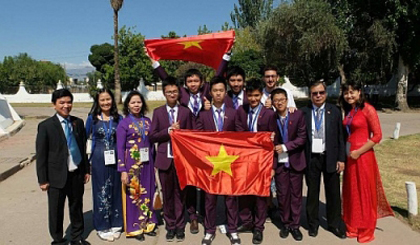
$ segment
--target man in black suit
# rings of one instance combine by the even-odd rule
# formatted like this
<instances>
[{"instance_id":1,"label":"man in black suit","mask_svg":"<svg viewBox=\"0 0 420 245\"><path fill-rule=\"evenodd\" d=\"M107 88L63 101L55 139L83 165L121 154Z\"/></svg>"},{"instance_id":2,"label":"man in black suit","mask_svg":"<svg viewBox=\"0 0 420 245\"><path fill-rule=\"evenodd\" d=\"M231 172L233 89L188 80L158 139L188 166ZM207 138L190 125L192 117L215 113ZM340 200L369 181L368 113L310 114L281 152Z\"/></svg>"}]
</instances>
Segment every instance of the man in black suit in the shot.
<instances>
[{"instance_id":1,"label":"man in black suit","mask_svg":"<svg viewBox=\"0 0 420 245\"><path fill-rule=\"evenodd\" d=\"M306 208L309 228L308 232L309 236L316 237L318 233L319 221L319 202L320 184L321 172L323 175L326 198L326 209L328 228L333 234L340 238L346 238L345 233L340 227L342 222L341 215L341 207L340 184L339 175L344 170L345 152L345 146L343 134L342 116L340 110L335 106L326 102L327 95L326 88L326 84L321 80L312 84L310 88L310 95L312 103L306 107L302 108L305 115L308 137L305 152L307 162L306 175L306 182L308 187Z\"/></svg>"},{"instance_id":2,"label":"man in black suit","mask_svg":"<svg viewBox=\"0 0 420 245\"><path fill-rule=\"evenodd\" d=\"M49 231L53 240L52 244L57 244L64 243L63 232L64 205L66 196L68 197L71 226L71 244L90 244L82 239L82 235L84 230L83 209L83 204L84 184L88 182L90 178L90 168L86 156L86 137L83 120L69 115L72 108L73 96L67 89L60 89L53 92L52 97L52 102L56 111L55 115L45 120L38 125L38 132L36 140L36 154L37 158L36 165L38 181L40 187L42 191L47 191L48 195Z\"/></svg>"}]
</instances>

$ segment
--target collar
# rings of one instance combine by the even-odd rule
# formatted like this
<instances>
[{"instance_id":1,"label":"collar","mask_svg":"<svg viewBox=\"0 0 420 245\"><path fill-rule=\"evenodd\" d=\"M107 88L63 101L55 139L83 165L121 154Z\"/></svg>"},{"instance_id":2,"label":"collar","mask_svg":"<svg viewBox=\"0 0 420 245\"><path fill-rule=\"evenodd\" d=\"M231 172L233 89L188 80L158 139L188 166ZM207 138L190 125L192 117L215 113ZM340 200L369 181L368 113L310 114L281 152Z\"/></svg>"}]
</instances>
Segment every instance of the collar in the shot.
<instances>
[{"instance_id":1,"label":"collar","mask_svg":"<svg viewBox=\"0 0 420 245\"><path fill-rule=\"evenodd\" d=\"M322 107L318 107L322 110L325 109L326 102L325 104L325 101L323 105L320 106ZM312 108L315 110L319 108L313 104L312 103Z\"/></svg>"},{"instance_id":2,"label":"collar","mask_svg":"<svg viewBox=\"0 0 420 245\"><path fill-rule=\"evenodd\" d=\"M57 113L56 114L56 115L60 123L61 123L65 120L69 119L70 118L70 114L68 118L65 118L60 115Z\"/></svg>"}]
</instances>

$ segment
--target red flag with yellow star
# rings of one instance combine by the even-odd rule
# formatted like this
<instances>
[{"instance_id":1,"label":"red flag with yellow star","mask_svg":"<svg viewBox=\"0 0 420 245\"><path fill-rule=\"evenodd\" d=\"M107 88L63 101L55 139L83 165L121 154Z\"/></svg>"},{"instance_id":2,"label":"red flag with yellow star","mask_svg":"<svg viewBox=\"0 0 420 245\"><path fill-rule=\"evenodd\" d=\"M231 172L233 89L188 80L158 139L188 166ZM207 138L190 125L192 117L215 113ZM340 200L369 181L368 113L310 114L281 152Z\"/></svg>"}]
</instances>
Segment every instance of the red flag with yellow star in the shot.
<instances>
[{"instance_id":1,"label":"red flag with yellow star","mask_svg":"<svg viewBox=\"0 0 420 245\"><path fill-rule=\"evenodd\" d=\"M224 32L192 36L183 38L167 39L148 39L144 41L148 53L151 58L155 60L165 59L166 60L180 60L197 62L217 69L224 54L230 50L234 42L235 33L233 30Z\"/></svg>"},{"instance_id":2,"label":"red flag with yellow star","mask_svg":"<svg viewBox=\"0 0 420 245\"><path fill-rule=\"evenodd\" d=\"M271 179L271 172L273 164L274 147L270 138L271 132L208 132L184 130L176 130L171 133L171 138L174 161L181 189L189 185L198 187L208 193L223 195L246 195L269 196Z\"/></svg>"}]
</instances>

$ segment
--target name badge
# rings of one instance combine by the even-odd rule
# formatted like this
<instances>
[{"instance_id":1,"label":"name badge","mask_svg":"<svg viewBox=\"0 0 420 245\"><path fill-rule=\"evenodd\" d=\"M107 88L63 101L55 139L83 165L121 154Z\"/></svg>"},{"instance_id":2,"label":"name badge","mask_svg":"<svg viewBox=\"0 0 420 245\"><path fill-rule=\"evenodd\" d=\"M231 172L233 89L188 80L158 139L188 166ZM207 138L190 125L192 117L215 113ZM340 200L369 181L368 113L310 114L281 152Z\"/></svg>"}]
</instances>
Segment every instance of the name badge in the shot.
<instances>
[{"instance_id":1,"label":"name badge","mask_svg":"<svg viewBox=\"0 0 420 245\"><path fill-rule=\"evenodd\" d=\"M322 148L323 144L322 139L318 139L314 138L312 142L312 152L315 153L320 153L324 152L323 147Z\"/></svg>"},{"instance_id":2,"label":"name badge","mask_svg":"<svg viewBox=\"0 0 420 245\"><path fill-rule=\"evenodd\" d=\"M278 163L285 163L289 161L288 154L287 152L283 152L279 155L278 156Z\"/></svg>"},{"instance_id":3,"label":"name badge","mask_svg":"<svg viewBox=\"0 0 420 245\"><path fill-rule=\"evenodd\" d=\"M173 158L172 149L171 145L168 141L167 148L167 157L169 158Z\"/></svg>"},{"instance_id":4,"label":"name badge","mask_svg":"<svg viewBox=\"0 0 420 245\"><path fill-rule=\"evenodd\" d=\"M140 148L140 156L141 162L148 162L149 160L149 148Z\"/></svg>"},{"instance_id":5,"label":"name badge","mask_svg":"<svg viewBox=\"0 0 420 245\"><path fill-rule=\"evenodd\" d=\"M350 156L350 152L351 144L348 142L346 142L346 152L347 156Z\"/></svg>"},{"instance_id":6,"label":"name badge","mask_svg":"<svg viewBox=\"0 0 420 245\"><path fill-rule=\"evenodd\" d=\"M115 155L115 151L113 150L106 150L108 151L104 151L105 166L106 165L111 165L116 163Z\"/></svg>"}]
</instances>

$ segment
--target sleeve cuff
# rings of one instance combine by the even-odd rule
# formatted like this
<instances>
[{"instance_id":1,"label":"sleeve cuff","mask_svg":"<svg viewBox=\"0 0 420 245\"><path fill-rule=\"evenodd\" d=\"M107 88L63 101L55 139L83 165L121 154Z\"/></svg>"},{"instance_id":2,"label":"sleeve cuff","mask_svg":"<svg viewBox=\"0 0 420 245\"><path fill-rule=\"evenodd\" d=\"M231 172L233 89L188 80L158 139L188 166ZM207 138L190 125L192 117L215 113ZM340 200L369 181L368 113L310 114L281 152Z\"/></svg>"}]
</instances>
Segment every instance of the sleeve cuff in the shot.
<instances>
[{"instance_id":1,"label":"sleeve cuff","mask_svg":"<svg viewBox=\"0 0 420 245\"><path fill-rule=\"evenodd\" d=\"M225 61L230 61L231 59L231 55L225 54L224 53L223 58Z\"/></svg>"},{"instance_id":2,"label":"sleeve cuff","mask_svg":"<svg viewBox=\"0 0 420 245\"><path fill-rule=\"evenodd\" d=\"M161 64L157 61L156 61L152 63L152 67L155 69L157 69L160 65Z\"/></svg>"},{"instance_id":3,"label":"sleeve cuff","mask_svg":"<svg viewBox=\"0 0 420 245\"><path fill-rule=\"evenodd\" d=\"M283 144L281 144L281 145L283 152L287 152L288 151L286 146Z\"/></svg>"}]
</instances>

